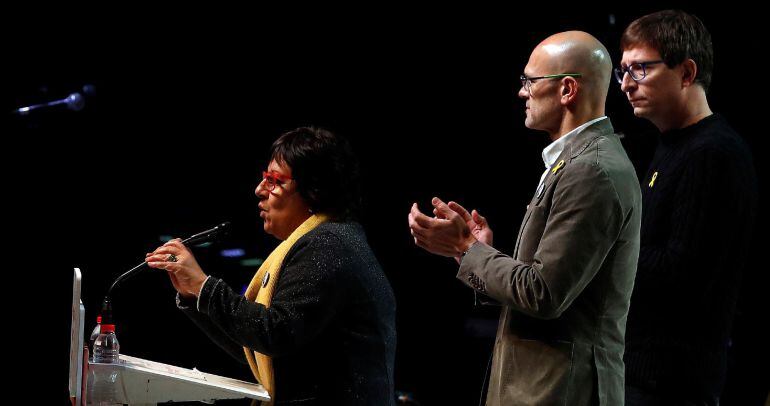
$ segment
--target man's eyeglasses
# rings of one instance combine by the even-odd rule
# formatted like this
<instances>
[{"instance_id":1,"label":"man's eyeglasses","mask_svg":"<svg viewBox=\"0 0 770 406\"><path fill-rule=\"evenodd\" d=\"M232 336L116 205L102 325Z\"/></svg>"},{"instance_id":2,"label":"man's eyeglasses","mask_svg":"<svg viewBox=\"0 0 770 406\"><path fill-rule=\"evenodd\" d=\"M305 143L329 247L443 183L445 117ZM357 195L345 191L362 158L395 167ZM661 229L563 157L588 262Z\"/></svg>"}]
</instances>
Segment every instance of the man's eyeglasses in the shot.
<instances>
[{"instance_id":1,"label":"man's eyeglasses","mask_svg":"<svg viewBox=\"0 0 770 406\"><path fill-rule=\"evenodd\" d=\"M583 75L579 73L566 73L562 74L554 74L535 77L528 77L522 74L520 77L521 85L526 89L528 93L532 91L531 90L532 82L536 80L543 79L550 79L568 77L580 77Z\"/></svg>"},{"instance_id":2,"label":"man's eyeglasses","mask_svg":"<svg viewBox=\"0 0 770 406\"><path fill-rule=\"evenodd\" d=\"M273 191L277 185L282 185L292 180L292 178L275 172L262 171L262 175L263 173L264 188L269 191Z\"/></svg>"},{"instance_id":3,"label":"man's eyeglasses","mask_svg":"<svg viewBox=\"0 0 770 406\"><path fill-rule=\"evenodd\" d=\"M622 84L626 71L634 81L640 81L644 79L647 75L646 70L646 66L665 62L662 60L651 61L639 62L633 63L625 67L614 68L615 77L618 82Z\"/></svg>"}]
</instances>

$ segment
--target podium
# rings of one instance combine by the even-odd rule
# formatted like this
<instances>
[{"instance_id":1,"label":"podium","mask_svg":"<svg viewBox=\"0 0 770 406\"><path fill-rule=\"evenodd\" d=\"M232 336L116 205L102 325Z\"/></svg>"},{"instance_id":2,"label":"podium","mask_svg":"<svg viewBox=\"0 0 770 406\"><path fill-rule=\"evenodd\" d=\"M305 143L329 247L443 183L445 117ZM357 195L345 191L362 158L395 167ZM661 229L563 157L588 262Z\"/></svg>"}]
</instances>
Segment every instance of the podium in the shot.
<instances>
[{"instance_id":1,"label":"podium","mask_svg":"<svg viewBox=\"0 0 770 406\"><path fill-rule=\"evenodd\" d=\"M74 269L71 335L69 393L73 405L111 405L115 404L150 405L166 402L197 401L210 402L217 399L230 399L247 398L265 401L270 401L269 393L260 385L201 372L196 369L187 369L120 354L120 363L95 363L88 359L88 348L84 347L84 307L81 301L80 294L82 277L79 268Z\"/></svg>"}]
</instances>

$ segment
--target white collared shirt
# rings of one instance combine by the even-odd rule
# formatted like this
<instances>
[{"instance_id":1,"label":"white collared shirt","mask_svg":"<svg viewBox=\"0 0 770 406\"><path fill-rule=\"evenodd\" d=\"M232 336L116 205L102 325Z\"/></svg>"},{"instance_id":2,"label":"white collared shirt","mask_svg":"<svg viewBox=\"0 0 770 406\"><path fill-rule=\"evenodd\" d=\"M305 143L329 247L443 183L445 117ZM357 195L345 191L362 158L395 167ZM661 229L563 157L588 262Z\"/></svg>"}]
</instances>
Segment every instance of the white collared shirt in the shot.
<instances>
[{"instance_id":1,"label":"white collared shirt","mask_svg":"<svg viewBox=\"0 0 770 406\"><path fill-rule=\"evenodd\" d=\"M603 116L589 121L581 125L554 141L545 148L542 153L542 156L546 169L542 175L536 192L536 196L540 194L544 185L544 181L549 171L554 165L556 160L561 154L568 140L572 138L589 126L602 120L607 119L607 116Z\"/></svg>"}]
</instances>

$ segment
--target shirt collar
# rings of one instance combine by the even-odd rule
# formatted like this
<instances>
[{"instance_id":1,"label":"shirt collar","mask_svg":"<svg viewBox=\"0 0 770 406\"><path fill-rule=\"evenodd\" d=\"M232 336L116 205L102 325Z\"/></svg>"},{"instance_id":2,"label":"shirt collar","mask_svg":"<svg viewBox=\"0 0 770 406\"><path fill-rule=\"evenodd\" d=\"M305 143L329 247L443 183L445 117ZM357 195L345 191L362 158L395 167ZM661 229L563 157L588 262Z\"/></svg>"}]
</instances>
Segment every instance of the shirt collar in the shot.
<instances>
[{"instance_id":1,"label":"shirt collar","mask_svg":"<svg viewBox=\"0 0 770 406\"><path fill-rule=\"evenodd\" d=\"M542 153L542 157L546 168L551 168L557 159L561 154L568 140L572 138L583 130L591 125L607 118L607 116L603 116L589 121L581 125L554 141L545 148Z\"/></svg>"}]
</instances>

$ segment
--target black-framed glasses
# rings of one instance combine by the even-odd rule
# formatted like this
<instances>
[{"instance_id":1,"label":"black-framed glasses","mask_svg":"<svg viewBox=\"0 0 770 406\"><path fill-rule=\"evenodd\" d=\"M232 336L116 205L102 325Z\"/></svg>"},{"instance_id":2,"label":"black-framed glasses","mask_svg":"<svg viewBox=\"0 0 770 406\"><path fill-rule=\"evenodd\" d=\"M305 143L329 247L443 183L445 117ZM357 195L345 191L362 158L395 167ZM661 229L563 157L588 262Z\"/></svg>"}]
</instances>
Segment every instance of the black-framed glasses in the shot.
<instances>
[{"instance_id":1,"label":"black-framed glasses","mask_svg":"<svg viewBox=\"0 0 770 406\"><path fill-rule=\"evenodd\" d=\"M637 82L643 80L647 75L646 71L646 67L649 65L659 64L665 62L662 60L655 60L653 61L637 62L630 64L626 67L622 67L614 68L615 77L618 83L622 84L626 71L633 80Z\"/></svg>"},{"instance_id":2,"label":"black-framed glasses","mask_svg":"<svg viewBox=\"0 0 770 406\"><path fill-rule=\"evenodd\" d=\"M562 74L555 74L533 77L528 77L523 74L520 77L521 85L526 89L529 94L531 91L532 82L536 80L545 79L550 79L568 77L582 77L582 73L566 73Z\"/></svg>"}]
</instances>

